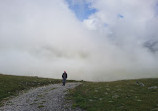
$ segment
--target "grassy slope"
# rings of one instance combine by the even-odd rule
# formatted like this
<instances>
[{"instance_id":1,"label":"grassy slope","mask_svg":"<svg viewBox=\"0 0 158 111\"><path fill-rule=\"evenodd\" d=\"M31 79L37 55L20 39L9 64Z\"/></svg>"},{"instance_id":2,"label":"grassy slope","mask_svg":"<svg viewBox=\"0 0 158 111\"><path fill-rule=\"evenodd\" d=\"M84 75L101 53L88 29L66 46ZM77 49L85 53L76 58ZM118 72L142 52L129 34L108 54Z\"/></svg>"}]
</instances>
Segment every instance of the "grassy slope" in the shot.
<instances>
[{"instance_id":1,"label":"grassy slope","mask_svg":"<svg viewBox=\"0 0 158 111\"><path fill-rule=\"evenodd\" d=\"M55 79L42 78L34 77L19 76L3 75L0 74L0 105L3 99L4 101L4 98L6 98L13 95L16 95L19 91L31 88L32 87L36 87L50 84L59 83L61 82L61 80Z\"/></svg>"},{"instance_id":2,"label":"grassy slope","mask_svg":"<svg viewBox=\"0 0 158 111\"><path fill-rule=\"evenodd\" d=\"M69 99L73 99L74 103L73 107L74 106L78 106L89 111L150 111L150 110L154 111L158 111L158 79L141 79L139 80L126 80L111 82L101 82L95 83L87 82L83 82L83 84L79 86L72 90L70 90L70 94L68 96ZM144 84L146 86L143 86L136 84L136 81L138 81ZM151 86L157 86L157 88L149 89L149 87L153 87Z\"/></svg>"}]
</instances>

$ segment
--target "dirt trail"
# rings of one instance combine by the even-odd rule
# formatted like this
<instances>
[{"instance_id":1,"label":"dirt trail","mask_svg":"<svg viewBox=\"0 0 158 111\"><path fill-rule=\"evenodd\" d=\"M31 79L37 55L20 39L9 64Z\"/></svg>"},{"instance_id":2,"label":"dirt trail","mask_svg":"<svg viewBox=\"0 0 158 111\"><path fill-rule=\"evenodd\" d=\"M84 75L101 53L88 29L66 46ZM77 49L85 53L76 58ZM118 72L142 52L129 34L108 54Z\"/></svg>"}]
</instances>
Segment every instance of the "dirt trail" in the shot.
<instances>
[{"instance_id":1,"label":"dirt trail","mask_svg":"<svg viewBox=\"0 0 158 111\"><path fill-rule=\"evenodd\" d=\"M67 83L66 86L62 86L61 84L54 84L37 88L33 89L30 90L23 94L16 97L6 102L4 106L2 107L0 107L0 111L83 111L80 109L71 109L71 103L65 101L64 97L67 92L68 89L71 89L79 85L81 83Z\"/></svg>"}]
</instances>

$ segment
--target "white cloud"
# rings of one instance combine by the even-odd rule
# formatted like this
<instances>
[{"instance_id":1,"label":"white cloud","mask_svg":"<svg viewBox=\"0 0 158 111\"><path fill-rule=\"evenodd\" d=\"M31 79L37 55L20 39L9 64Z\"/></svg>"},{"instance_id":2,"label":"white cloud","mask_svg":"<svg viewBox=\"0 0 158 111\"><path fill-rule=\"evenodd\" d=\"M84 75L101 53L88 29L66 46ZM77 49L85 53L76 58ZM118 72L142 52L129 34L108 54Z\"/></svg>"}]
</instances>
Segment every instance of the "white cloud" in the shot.
<instances>
[{"instance_id":1,"label":"white cloud","mask_svg":"<svg viewBox=\"0 0 158 111\"><path fill-rule=\"evenodd\" d=\"M0 15L0 72L9 74L28 75L35 75L45 77L61 78L61 74L65 69L68 73L70 79L99 80L112 80L143 77L156 77L158 72L157 68L158 64L158 58L157 43L152 41L158 41L158 34L157 30L158 26L157 18L155 14L154 6L158 0L149 1L139 0L141 1L133 0L134 1L126 0L117 0L119 1L111 0L100 0L92 2L92 7L96 8L97 12L82 22L80 22L72 11L68 7L67 3L63 0L43 1L42 0L36 1L27 0L27 1L22 0L22 1L17 0L13 1L5 0L7 1L0 1L0 8L1 6ZM119 19L118 14L125 16L121 19ZM151 49L155 49L154 53Z\"/></svg>"}]
</instances>

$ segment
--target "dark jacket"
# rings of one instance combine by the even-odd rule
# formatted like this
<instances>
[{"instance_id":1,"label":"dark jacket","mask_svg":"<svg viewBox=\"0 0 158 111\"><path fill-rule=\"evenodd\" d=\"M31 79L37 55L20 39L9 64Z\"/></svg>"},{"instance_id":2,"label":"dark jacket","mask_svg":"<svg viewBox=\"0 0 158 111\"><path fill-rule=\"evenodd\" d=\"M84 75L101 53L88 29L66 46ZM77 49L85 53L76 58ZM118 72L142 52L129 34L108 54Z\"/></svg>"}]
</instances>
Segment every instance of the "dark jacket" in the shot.
<instances>
[{"instance_id":1,"label":"dark jacket","mask_svg":"<svg viewBox=\"0 0 158 111\"><path fill-rule=\"evenodd\" d=\"M62 78L65 79L67 78L67 73L63 73Z\"/></svg>"}]
</instances>

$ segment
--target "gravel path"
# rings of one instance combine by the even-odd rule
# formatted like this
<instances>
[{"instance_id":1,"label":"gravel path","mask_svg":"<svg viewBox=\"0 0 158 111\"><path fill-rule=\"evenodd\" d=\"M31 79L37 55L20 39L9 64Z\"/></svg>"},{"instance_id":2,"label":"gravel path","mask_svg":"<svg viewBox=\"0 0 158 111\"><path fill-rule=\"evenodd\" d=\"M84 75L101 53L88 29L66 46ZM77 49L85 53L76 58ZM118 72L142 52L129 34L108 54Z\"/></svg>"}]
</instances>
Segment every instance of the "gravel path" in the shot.
<instances>
[{"instance_id":1,"label":"gravel path","mask_svg":"<svg viewBox=\"0 0 158 111\"><path fill-rule=\"evenodd\" d=\"M65 95L67 92L67 90L75 87L81 83L67 83L66 86L62 86L61 84L55 84L41 87L33 89L30 90L25 93L22 94L6 102L4 106L2 107L0 107L0 111L83 111L80 109L71 109L71 102L66 102L64 99Z\"/></svg>"}]
</instances>

